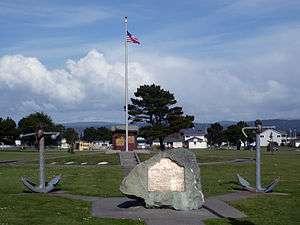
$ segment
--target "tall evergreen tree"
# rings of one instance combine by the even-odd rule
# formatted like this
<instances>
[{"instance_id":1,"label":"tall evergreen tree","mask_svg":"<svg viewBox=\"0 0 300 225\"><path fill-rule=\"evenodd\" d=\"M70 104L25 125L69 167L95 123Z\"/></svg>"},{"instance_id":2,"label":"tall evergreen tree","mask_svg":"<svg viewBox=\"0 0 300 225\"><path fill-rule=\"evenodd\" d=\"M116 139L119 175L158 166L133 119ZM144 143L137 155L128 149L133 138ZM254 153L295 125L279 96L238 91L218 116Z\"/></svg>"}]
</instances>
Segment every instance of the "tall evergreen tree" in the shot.
<instances>
[{"instance_id":1,"label":"tall evergreen tree","mask_svg":"<svg viewBox=\"0 0 300 225\"><path fill-rule=\"evenodd\" d=\"M12 118L8 117L5 119L0 118L0 141L6 144L14 144L14 140L18 138L18 129L17 129L15 121Z\"/></svg>"},{"instance_id":2,"label":"tall evergreen tree","mask_svg":"<svg viewBox=\"0 0 300 225\"><path fill-rule=\"evenodd\" d=\"M242 132L242 128L247 127L248 125L246 122L242 121L241 121L237 123L237 124L229 126L224 132L224 137L230 144L238 146L237 147L238 150L241 143L242 142L243 142L245 146L247 140L248 144L249 143L253 142L254 137L255 137L252 132L248 130L247 133L247 137L248 135L247 139Z\"/></svg>"},{"instance_id":3,"label":"tall evergreen tree","mask_svg":"<svg viewBox=\"0 0 300 225\"><path fill-rule=\"evenodd\" d=\"M79 136L75 129L73 128L67 128L62 135L62 137L66 139L67 143L70 144L70 148L69 152L72 153L74 153L74 146L76 141L79 140Z\"/></svg>"},{"instance_id":4,"label":"tall evergreen tree","mask_svg":"<svg viewBox=\"0 0 300 225\"><path fill-rule=\"evenodd\" d=\"M159 139L161 149L164 149L163 141L166 136L173 133L181 130L181 129L193 127L194 117L189 115L183 115L182 107L176 106L177 102L173 94L168 91L163 89L158 85L153 84L151 85L144 85L140 86L134 94L136 98L131 98L132 104L129 105L129 112L130 118L132 122L141 122L145 125L140 129L141 135L151 140Z\"/></svg>"},{"instance_id":5,"label":"tall evergreen tree","mask_svg":"<svg viewBox=\"0 0 300 225\"><path fill-rule=\"evenodd\" d=\"M42 127L45 131L56 131L60 132L64 130L62 125L56 125L53 121L50 116L45 113L41 112L37 112L29 115L21 119L18 124L18 127L22 135L23 134L30 133L34 133L38 127ZM32 145L36 143L35 137L28 137L22 140L26 142L31 145ZM53 143L53 139L52 141L51 138L47 136L45 139L46 140L46 144Z\"/></svg>"},{"instance_id":6,"label":"tall evergreen tree","mask_svg":"<svg viewBox=\"0 0 300 225\"><path fill-rule=\"evenodd\" d=\"M220 146L222 143L224 138L223 135L223 128L220 123L213 123L210 128L207 129L207 136L208 144L211 145L216 145Z\"/></svg>"},{"instance_id":7,"label":"tall evergreen tree","mask_svg":"<svg viewBox=\"0 0 300 225\"><path fill-rule=\"evenodd\" d=\"M105 127L96 128L92 127L88 127L90 128L86 128L84 131L83 139L87 141L111 141L112 139L112 134L111 130Z\"/></svg>"},{"instance_id":8,"label":"tall evergreen tree","mask_svg":"<svg viewBox=\"0 0 300 225\"><path fill-rule=\"evenodd\" d=\"M23 134L35 132L38 126L42 126L45 131L52 131L56 130L56 127L53 121L50 116L45 113L41 112L35 112L37 113L33 113L23 118L19 121L18 126L20 130Z\"/></svg>"}]
</instances>

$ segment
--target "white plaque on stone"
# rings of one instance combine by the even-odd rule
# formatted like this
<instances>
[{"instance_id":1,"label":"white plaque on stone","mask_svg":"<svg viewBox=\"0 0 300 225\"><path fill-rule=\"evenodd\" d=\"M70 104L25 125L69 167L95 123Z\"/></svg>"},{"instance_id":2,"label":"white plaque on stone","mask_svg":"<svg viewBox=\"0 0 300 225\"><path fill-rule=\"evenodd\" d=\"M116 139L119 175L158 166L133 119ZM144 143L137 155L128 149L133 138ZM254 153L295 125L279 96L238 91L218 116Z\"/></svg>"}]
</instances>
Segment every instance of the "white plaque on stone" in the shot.
<instances>
[{"instance_id":1,"label":"white plaque on stone","mask_svg":"<svg viewBox=\"0 0 300 225\"><path fill-rule=\"evenodd\" d=\"M171 191L182 192L185 190L184 174L184 167L180 166L179 165L168 158L162 158L159 162L148 168L148 191L169 192Z\"/></svg>"}]
</instances>

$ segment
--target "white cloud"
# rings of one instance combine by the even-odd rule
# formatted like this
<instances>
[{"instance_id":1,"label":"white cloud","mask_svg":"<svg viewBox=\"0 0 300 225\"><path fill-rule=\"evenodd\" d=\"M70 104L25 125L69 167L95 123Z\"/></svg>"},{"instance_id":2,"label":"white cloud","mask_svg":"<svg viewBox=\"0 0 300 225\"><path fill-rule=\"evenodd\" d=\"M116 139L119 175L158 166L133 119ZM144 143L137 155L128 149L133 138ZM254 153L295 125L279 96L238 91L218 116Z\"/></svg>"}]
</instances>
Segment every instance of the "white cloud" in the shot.
<instances>
[{"instance_id":1,"label":"white cloud","mask_svg":"<svg viewBox=\"0 0 300 225\"><path fill-rule=\"evenodd\" d=\"M195 115L197 121L230 120L264 118L299 118L300 108L300 98L298 60L300 56L300 28L294 24L283 24L279 26L265 27L264 31L252 36L220 42L214 46L222 53L206 56L194 54L188 58L177 54L164 52L163 47L158 43L142 46L130 50L129 79L131 96L139 85L154 82L174 93L185 112ZM96 47L104 50L105 54L93 49L85 56L77 60L67 60L64 69L49 70L36 58L32 58L19 55L7 55L0 58L0 85L1 91L0 102L6 106L0 109L4 113L14 113L42 110L53 112L59 120L72 121L105 120L115 120L122 121L123 116L124 92L124 75L123 48L115 43L105 44L97 43ZM195 45L194 53L203 49ZM190 47L188 42L185 38L186 48ZM83 47L78 45L74 52Z\"/></svg>"},{"instance_id":2,"label":"white cloud","mask_svg":"<svg viewBox=\"0 0 300 225\"><path fill-rule=\"evenodd\" d=\"M72 79L72 77L69 73L64 70L55 70L49 71L38 59L29 57L25 57L21 55L13 55L11 56L4 56L0 58L0 74L1 86L6 86L10 88L10 89L26 91L29 95L31 91L32 93L45 96L50 99L54 100L58 100L64 102L76 102L81 100L85 97L84 88L82 84L79 81Z\"/></svg>"},{"instance_id":3,"label":"white cloud","mask_svg":"<svg viewBox=\"0 0 300 225\"><path fill-rule=\"evenodd\" d=\"M276 29L274 27L263 33L252 38L247 38L236 42L232 41L219 45L220 49L226 49L230 55L218 55L218 57L197 57L188 59L184 57L174 56L167 56L163 57L158 54L141 54L137 57L155 77L155 79L167 89L171 90L179 100L179 104L183 105L185 111L196 116L196 120L201 121L232 120L237 120L241 119L248 120L257 118L299 118L300 108L300 91L299 87L300 75L298 68L298 59L300 56L300 44L299 40L300 32L299 28L294 26L281 26ZM146 63L151 61L151 65Z\"/></svg>"},{"instance_id":4,"label":"white cloud","mask_svg":"<svg viewBox=\"0 0 300 225\"><path fill-rule=\"evenodd\" d=\"M149 53L136 52L130 59L136 61L129 64L129 81L131 96L139 85L154 82L173 92L186 113L195 115L197 121L204 121L248 119L277 117L288 118L297 118L300 111L300 90L298 86L300 78L297 68L297 59L300 54L300 50L292 44L285 45L289 35L281 36L282 30L277 33L270 33L273 37L267 36L259 38L245 40L244 45L253 48L265 48L264 54L259 54L254 51L246 57L231 60L224 58L200 58L190 59L183 57ZM77 60L67 60L65 69L57 70L49 70L37 59L19 55L3 56L0 60L0 87L12 93L12 100L7 103L11 113L18 112L26 113L39 110L53 113L61 121L84 121L93 120L122 121L123 116L124 84L124 65L121 58L114 58L113 63L108 61L109 57L96 50L91 50L87 55ZM238 41L232 48L240 48L243 43ZM278 45L271 47L268 43L272 44L277 41ZM290 35L297 35L297 30Z\"/></svg>"},{"instance_id":5,"label":"white cloud","mask_svg":"<svg viewBox=\"0 0 300 225\"><path fill-rule=\"evenodd\" d=\"M98 114L102 111L115 116L117 111L122 111L124 95L124 64L119 62L113 63L108 62L103 54L96 50L92 50L85 56L77 61L69 60L66 63L66 68L58 70L48 70L38 59L19 55L8 55L0 58L0 85L1 89L12 93L11 100L6 102L7 107L14 111L28 112L31 109L33 111L69 112L73 110L78 111L78 114L84 117L82 112L89 112ZM131 93L140 85L151 81L151 75L144 69L142 65L136 62L129 63L129 88ZM117 118L109 118L110 121Z\"/></svg>"}]
</instances>

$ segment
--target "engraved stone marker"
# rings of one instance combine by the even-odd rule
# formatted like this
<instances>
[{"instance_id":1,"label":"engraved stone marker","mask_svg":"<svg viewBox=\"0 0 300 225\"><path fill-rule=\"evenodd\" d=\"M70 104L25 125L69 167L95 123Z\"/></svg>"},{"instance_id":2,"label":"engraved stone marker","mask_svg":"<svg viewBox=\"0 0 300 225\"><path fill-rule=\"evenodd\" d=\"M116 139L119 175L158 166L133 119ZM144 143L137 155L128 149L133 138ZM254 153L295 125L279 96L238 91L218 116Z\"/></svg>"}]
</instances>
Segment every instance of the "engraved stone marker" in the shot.
<instances>
[{"instance_id":1,"label":"engraved stone marker","mask_svg":"<svg viewBox=\"0 0 300 225\"><path fill-rule=\"evenodd\" d=\"M178 165L174 162L167 158L162 158L159 162L148 168L148 191L161 191L159 192L174 191L183 192L184 190L184 168Z\"/></svg>"},{"instance_id":2,"label":"engraved stone marker","mask_svg":"<svg viewBox=\"0 0 300 225\"><path fill-rule=\"evenodd\" d=\"M196 157L192 151L184 149L172 149L157 153L151 158L137 165L124 179L119 190L130 198L143 199L146 207L150 208L157 207L167 207L179 210L191 210L201 208L204 202L204 198L201 187L200 174L200 169L197 163Z\"/></svg>"}]
</instances>

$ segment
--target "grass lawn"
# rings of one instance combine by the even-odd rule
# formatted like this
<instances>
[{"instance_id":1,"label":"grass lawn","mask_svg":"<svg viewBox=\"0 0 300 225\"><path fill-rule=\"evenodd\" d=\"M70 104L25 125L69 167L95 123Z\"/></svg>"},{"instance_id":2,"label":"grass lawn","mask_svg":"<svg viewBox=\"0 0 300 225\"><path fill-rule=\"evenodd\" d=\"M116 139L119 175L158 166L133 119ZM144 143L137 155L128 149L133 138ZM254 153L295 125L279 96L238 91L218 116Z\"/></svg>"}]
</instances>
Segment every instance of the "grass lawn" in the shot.
<instances>
[{"instance_id":1,"label":"grass lawn","mask_svg":"<svg viewBox=\"0 0 300 225\"><path fill-rule=\"evenodd\" d=\"M58 197L53 197L41 194L21 194L15 195L11 194L5 195L0 193L0 224L7 225L42 225L79 225L83 224L90 225L142 225L145 223L135 220L99 219L91 216L90 209L92 204L88 202L70 200Z\"/></svg>"},{"instance_id":2,"label":"grass lawn","mask_svg":"<svg viewBox=\"0 0 300 225\"><path fill-rule=\"evenodd\" d=\"M199 163L214 162L219 162L236 159L241 158L248 158L250 159L255 158L255 152L246 150L248 151L240 150L242 151L228 150L224 150L226 149L220 150L216 150L200 149L196 149L198 150L193 150ZM141 161L144 161L148 159L153 156L156 152L155 153L151 152L150 154L138 154L139 157Z\"/></svg>"},{"instance_id":3,"label":"grass lawn","mask_svg":"<svg viewBox=\"0 0 300 225\"><path fill-rule=\"evenodd\" d=\"M29 161L34 160L38 160L38 155L39 155L37 150L15 151L8 150L6 151L0 151L0 161L9 160L24 160ZM58 157L67 156L71 154L64 151L52 151L54 150L48 151L46 149L46 158L53 157Z\"/></svg>"},{"instance_id":4,"label":"grass lawn","mask_svg":"<svg viewBox=\"0 0 300 225\"><path fill-rule=\"evenodd\" d=\"M123 177L123 172L120 166L107 166L99 168L75 167L61 167L46 167L47 180L49 180L55 175L62 174L62 180L58 187L67 192L74 194L88 195L93 196L105 197L122 196L118 189ZM22 165L18 166L0 166L0 193L15 194L22 193L25 189L20 182L20 177L25 176L35 183L38 183L38 165Z\"/></svg>"},{"instance_id":5,"label":"grass lawn","mask_svg":"<svg viewBox=\"0 0 300 225\"><path fill-rule=\"evenodd\" d=\"M288 196L284 196L266 195L255 198L242 200L229 203L244 212L248 217L242 220L235 220L221 219L207 220L205 224L210 225L231 225L229 224L240 225L244 224L247 225L283 225L287 224L292 225L300 224L300 216L299 212L300 206L300 170L299 166L300 162L300 152L292 151L281 151L273 155L269 153L264 152L262 159L262 184L266 186L276 177L280 177L280 183L274 191L288 193ZM215 195L213 194L233 191L234 188L238 188L234 174L239 173L250 181L254 186L255 174L255 164L240 164L236 165L201 166L202 179L204 192L208 195Z\"/></svg>"},{"instance_id":6,"label":"grass lawn","mask_svg":"<svg viewBox=\"0 0 300 225\"><path fill-rule=\"evenodd\" d=\"M61 157L53 158L46 160L46 163L56 162L58 164L63 164L67 162L74 162L74 164L77 164L86 163L89 165L94 165L100 162L107 162L111 165L119 165L120 163L118 154L107 154L100 152L76 152L73 154L68 153L68 155Z\"/></svg>"},{"instance_id":7,"label":"grass lawn","mask_svg":"<svg viewBox=\"0 0 300 225\"><path fill-rule=\"evenodd\" d=\"M235 151L237 150L214 150L201 149L197 150L193 150L193 151L195 154L198 162L202 163L213 162L219 162L232 160L236 159L247 158L251 159L255 158L255 151L243 150Z\"/></svg>"},{"instance_id":8,"label":"grass lawn","mask_svg":"<svg viewBox=\"0 0 300 225\"><path fill-rule=\"evenodd\" d=\"M36 194L26 193L25 189L19 180L20 176L25 175L33 181L37 183L38 175L38 167L31 165L24 165L20 166L0 166L0 224L21 224L37 225L41 224L70 225L84 224L115 225L141 225L145 223L133 220L98 219L91 216L90 211L91 203L87 202L71 200L42 194ZM63 174L61 182L58 187L69 193L103 197L122 196L118 189L123 177L123 172L120 166L108 166L103 168L90 168L74 167L70 168L62 167L47 167L47 176L49 180L54 174Z\"/></svg>"},{"instance_id":9,"label":"grass lawn","mask_svg":"<svg viewBox=\"0 0 300 225\"><path fill-rule=\"evenodd\" d=\"M73 154L63 151L46 150L45 153L46 163L56 162L58 164L63 164L67 162L73 161L76 165L85 162L93 165L103 161L107 162L111 165L119 165L119 158L117 154L106 154L102 152L93 152L89 151L83 152L76 152ZM27 161L31 163L38 163L39 152L35 151L0 151L0 161L9 160L22 160Z\"/></svg>"},{"instance_id":10,"label":"grass lawn","mask_svg":"<svg viewBox=\"0 0 300 225\"><path fill-rule=\"evenodd\" d=\"M98 219L91 217L90 211L90 203L79 201L75 201L47 195L23 193L25 190L19 180L20 176L24 175L37 182L38 174L38 165L26 165L10 166L0 165L0 223L7 224L108 224L143 224L142 222L126 220L116 220ZM287 224L292 225L300 224L300 217L298 212L300 207L300 170L299 166L300 160L300 152L284 150L274 154L263 152L262 161L262 171L263 185L267 185L276 177L282 178L276 191L288 193L288 196L262 196L229 203L244 212L248 217L242 220L215 219L206 221L205 225L254 225L270 225L277 224L283 225ZM67 167L55 166L47 167L47 175L49 180L53 175L59 174L63 175L59 188L69 193L105 197L118 196L122 195L118 189L123 176L123 172L120 166L116 165L101 167ZM236 176L237 173L248 179L254 184L255 176L255 163L245 163L247 164L204 165L200 165L203 190L205 196L211 196L235 191L238 187ZM212 151L202 150L196 153L198 159L203 162L222 161L235 158L254 157L254 152L240 151L216 150ZM91 157L94 155L79 155L67 155L66 157ZM150 156L145 154L145 158Z\"/></svg>"}]
</instances>

